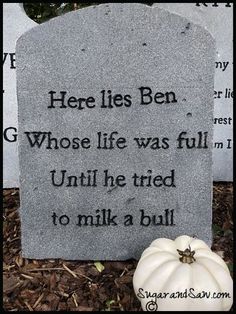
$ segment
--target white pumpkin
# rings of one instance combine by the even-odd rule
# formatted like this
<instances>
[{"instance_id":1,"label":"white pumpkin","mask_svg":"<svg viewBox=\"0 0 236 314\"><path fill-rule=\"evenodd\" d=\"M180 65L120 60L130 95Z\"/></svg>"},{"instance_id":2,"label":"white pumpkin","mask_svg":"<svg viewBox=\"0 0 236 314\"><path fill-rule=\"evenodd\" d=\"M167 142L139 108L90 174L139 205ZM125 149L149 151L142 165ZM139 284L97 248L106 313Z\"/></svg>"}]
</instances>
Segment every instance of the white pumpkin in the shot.
<instances>
[{"instance_id":1,"label":"white pumpkin","mask_svg":"<svg viewBox=\"0 0 236 314\"><path fill-rule=\"evenodd\" d=\"M156 239L143 253L139 261L133 277L133 284L136 295L141 302L142 308L145 311L229 311L233 302L233 282L226 264L221 257L215 253L201 240L184 235L173 240L162 238Z\"/></svg>"}]
</instances>

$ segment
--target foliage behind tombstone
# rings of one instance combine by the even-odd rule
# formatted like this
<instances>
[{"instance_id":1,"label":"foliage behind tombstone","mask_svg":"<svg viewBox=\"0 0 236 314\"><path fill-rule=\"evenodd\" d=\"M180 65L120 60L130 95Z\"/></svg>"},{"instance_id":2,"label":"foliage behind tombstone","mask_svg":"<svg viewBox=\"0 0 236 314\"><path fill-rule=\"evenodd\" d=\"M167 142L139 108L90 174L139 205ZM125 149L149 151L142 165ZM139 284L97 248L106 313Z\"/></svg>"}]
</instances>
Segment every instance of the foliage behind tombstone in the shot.
<instances>
[{"instance_id":1,"label":"foliage behind tombstone","mask_svg":"<svg viewBox=\"0 0 236 314\"><path fill-rule=\"evenodd\" d=\"M99 4L97 3L23 3L25 11L29 17L38 23L42 23L50 19L51 18L61 15L70 11L79 9L87 6L92 5Z\"/></svg>"}]
</instances>

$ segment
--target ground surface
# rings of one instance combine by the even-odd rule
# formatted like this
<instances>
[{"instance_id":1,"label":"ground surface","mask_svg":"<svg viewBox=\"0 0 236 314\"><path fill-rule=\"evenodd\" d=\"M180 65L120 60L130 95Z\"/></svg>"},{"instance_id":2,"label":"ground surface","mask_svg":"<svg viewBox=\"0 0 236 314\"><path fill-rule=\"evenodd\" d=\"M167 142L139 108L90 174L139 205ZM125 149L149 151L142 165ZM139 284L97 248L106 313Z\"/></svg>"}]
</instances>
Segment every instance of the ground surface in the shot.
<instances>
[{"instance_id":1,"label":"ground surface","mask_svg":"<svg viewBox=\"0 0 236 314\"><path fill-rule=\"evenodd\" d=\"M131 260L124 262L101 262L105 269L101 272L98 271L93 261L83 262L73 262L61 260L46 260L40 261L21 258L20 231L20 223L18 214L19 202L19 191L16 189L8 189L3 191L4 201L3 224L3 234L4 238L3 251L3 305L5 310L12 311L40 311L56 310L79 311L141 311L140 305L133 292L132 279L135 268L137 264L136 260ZM213 221L214 241L212 249L223 257L232 273L233 220L232 222L233 200L233 187L231 183L214 184L213 211Z\"/></svg>"}]
</instances>

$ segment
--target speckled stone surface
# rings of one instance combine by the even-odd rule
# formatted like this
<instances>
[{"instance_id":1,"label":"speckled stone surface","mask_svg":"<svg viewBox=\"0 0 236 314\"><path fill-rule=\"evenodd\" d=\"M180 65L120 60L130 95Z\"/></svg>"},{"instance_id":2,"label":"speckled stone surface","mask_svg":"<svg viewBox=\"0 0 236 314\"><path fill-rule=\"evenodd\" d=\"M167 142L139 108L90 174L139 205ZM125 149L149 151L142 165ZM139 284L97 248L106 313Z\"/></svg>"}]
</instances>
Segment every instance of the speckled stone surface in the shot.
<instances>
[{"instance_id":1,"label":"speckled stone surface","mask_svg":"<svg viewBox=\"0 0 236 314\"><path fill-rule=\"evenodd\" d=\"M99 5L72 12L40 25L23 35L17 42L16 52L19 65L17 69L17 90L19 106L19 135L21 220L22 228L22 253L24 257L40 259L47 258L56 258L84 260L123 260L134 257L138 258L151 241L159 237L173 238L183 234L194 235L211 244L212 156L212 131L215 41L206 30L177 15L141 4L120 3ZM185 139L178 141L182 132L182 138L196 138L196 144L203 147L187 148ZM32 132L46 132L39 135L39 147L35 146ZM110 186L112 179L108 178L106 187L104 170L115 178L114 185ZM113 149L98 148L104 144L104 139L114 145ZM137 147L142 138L148 144L146 148ZM82 178L91 171L91 181ZM78 98L87 98L87 105L81 100L79 105ZM57 138L58 149L54 149L56 140L51 138ZM82 146L78 139L86 138ZM64 97L64 101L52 101ZM93 182L94 170L97 182ZM146 176L141 183L140 175ZM147 95L151 90L152 99ZM141 93L140 87L145 87ZM99 144L100 133L102 138ZM105 101L103 105L103 92Z\"/></svg>"}]
</instances>

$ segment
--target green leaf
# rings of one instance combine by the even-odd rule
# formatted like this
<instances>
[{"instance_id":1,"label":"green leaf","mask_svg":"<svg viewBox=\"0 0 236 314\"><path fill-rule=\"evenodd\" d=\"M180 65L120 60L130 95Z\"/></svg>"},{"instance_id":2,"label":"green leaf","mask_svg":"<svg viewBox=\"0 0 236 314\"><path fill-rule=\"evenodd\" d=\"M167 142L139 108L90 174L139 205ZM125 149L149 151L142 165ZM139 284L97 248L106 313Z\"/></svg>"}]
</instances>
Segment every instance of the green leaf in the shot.
<instances>
[{"instance_id":1,"label":"green leaf","mask_svg":"<svg viewBox=\"0 0 236 314\"><path fill-rule=\"evenodd\" d=\"M101 272L105 269L104 265L100 262L94 262L94 264L96 268L99 272Z\"/></svg>"},{"instance_id":2,"label":"green leaf","mask_svg":"<svg viewBox=\"0 0 236 314\"><path fill-rule=\"evenodd\" d=\"M227 265L230 272L233 272L233 263L230 263L228 264Z\"/></svg>"},{"instance_id":3,"label":"green leaf","mask_svg":"<svg viewBox=\"0 0 236 314\"><path fill-rule=\"evenodd\" d=\"M102 311L111 311L111 305L115 303L115 300L107 300L106 303L106 308Z\"/></svg>"},{"instance_id":4,"label":"green leaf","mask_svg":"<svg viewBox=\"0 0 236 314\"><path fill-rule=\"evenodd\" d=\"M219 226L215 224L212 225L213 233L215 235L220 235L218 236L223 235L223 229Z\"/></svg>"}]
</instances>

